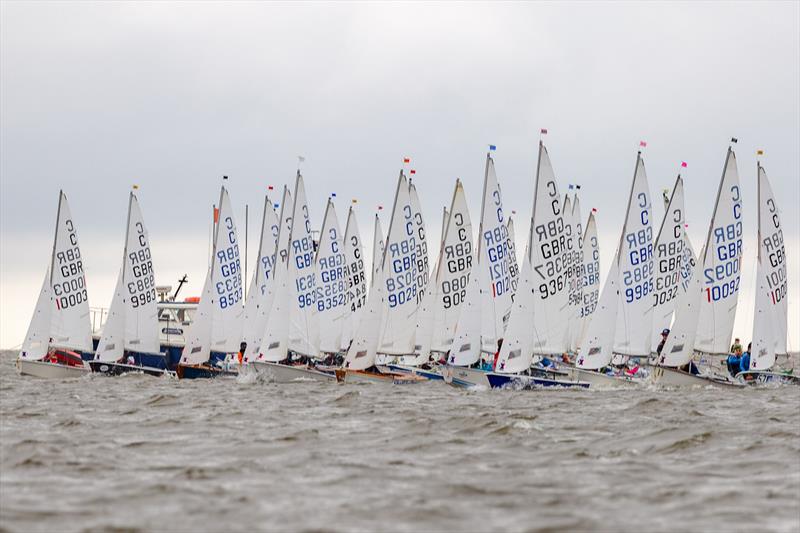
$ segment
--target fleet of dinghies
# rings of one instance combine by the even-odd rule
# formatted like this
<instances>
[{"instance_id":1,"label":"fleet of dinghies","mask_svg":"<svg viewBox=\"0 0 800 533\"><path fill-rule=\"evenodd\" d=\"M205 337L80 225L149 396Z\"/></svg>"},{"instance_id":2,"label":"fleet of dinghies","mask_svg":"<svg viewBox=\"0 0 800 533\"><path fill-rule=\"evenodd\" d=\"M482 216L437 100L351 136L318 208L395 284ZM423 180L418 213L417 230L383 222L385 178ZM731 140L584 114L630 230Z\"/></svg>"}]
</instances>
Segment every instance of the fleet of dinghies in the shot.
<instances>
[{"instance_id":1,"label":"fleet of dinghies","mask_svg":"<svg viewBox=\"0 0 800 533\"><path fill-rule=\"evenodd\" d=\"M517 255L514 220L506 214L492 150L486 154L479 218L471 217L465 184L456 179L450 203L444 207L440 239L429 244L419 196L404 167L399 173L386 236L376 213L372 232L371 261L366 261L354 205L349 208L342 228L333 195L328 198L318 234L311 221L303 176L298 169L293 190L284 186L279 203L265 195L255 270L245 293L240 245L231 200L225 185L221 188L206 279L190 323L186 321L179 361L170 356L175 347L162 339L161 314L166 302L157 292L149 237L136 195L130 192L121 269L102 331L92 331L82 256L66 196L60 192L52 252L38 300L17 363L20 374L48 378L69 378L94 373L113 375L134 372L190 379L253 374L279 382L302 380L412 384L432 380L464 388L629 387L647 383L675 386L705 385L735 387L764 382L797 383L796 377L775 367L777 358L787 353L787 267L779 211L763 166L758 162L758 251L753 332L748 367L732 372L719 371L721 358L728 357L740 287L743 233L741 192L735 154L729 146L705 242L696 256L686 232L684 181L679 172L670 193L664 195L664 218L656 221L642 152L637 152L624 220L610 269L601 283L596 209L583 221L577 186L562 195L548 149L540 140L534 184L533 207L524 255Z\"/></svg>"}]
</instances>

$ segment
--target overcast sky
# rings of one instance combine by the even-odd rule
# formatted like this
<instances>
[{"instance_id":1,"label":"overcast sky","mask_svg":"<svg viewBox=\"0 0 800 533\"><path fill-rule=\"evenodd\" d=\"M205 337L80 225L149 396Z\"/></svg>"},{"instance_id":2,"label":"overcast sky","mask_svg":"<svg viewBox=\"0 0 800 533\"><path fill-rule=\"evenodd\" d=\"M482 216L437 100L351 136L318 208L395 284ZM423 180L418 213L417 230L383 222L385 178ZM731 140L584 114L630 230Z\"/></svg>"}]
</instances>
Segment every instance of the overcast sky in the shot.
<instances>
[{"instance_id":1,"label":"overcast sky","mask_svg":"<svg viewBox=\"0 0 800 533\"><path fill-rule=\"evenodd\" d=\"M782 211L790 272L790 349L800 346L800 230L800 3L636 3L424 4L136 3L2 2L0 14L0 347L17 346L24 336L50 255L58 190L63 187L70 201L84 258L91 306L108 307L121 259L128 189L135 182L151 237L158 283L170 284L187 272L191 283L185 295L199 294L206 268L211 204L217 201L221 175L226 174L242 234L245 202L251 206L250 253L255 255L256 224L267 186L293 183L298 154L302 154L313 223L319 226L328 194L336 191L342 227L350 199L356 196L363 240L370 244L375 205L385 205L384 230L402 157L410 156L430 235L438 235L442 206L449 203L455 178L462 178L475 221L478 217L486 145L497 144L496 165L507 210L516 209L519 251L528 232L539 129L548 128L547 143L560 184L580 183L584 219L591 207L597 207L604 274L619 235L639 141L648 141L644 157L653 196L672 184L681 161L686 161L687 218L695 250L703 244L730 136L736 137L748 237L736 334L750 339L756 226L755 150L765 149L763 161Z\"/></svg>"}]
</instances>

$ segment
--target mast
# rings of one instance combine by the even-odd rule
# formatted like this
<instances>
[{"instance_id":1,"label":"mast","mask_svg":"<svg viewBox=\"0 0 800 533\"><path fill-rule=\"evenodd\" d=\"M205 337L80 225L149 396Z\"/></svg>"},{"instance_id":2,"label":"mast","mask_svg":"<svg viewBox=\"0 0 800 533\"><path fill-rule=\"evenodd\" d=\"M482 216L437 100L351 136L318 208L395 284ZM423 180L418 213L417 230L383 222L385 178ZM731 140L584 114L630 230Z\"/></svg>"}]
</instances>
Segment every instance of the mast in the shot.
<instances>
[{"instance_id":1,"label":"mast","mask_svg":"<svg viewBox=\"0 0 800 533\"><path fill-rule=\"evenodd\" d=\"M49 284L52 288L52 282L53 274L55 267L55 259L57 242L59 229L60 215L61 211L62 203L64 196L63 190L59 190L59 200L57 209L57 213L54 236L51 256L50 271L50 277Z\"/></svg>"}]
</instances>

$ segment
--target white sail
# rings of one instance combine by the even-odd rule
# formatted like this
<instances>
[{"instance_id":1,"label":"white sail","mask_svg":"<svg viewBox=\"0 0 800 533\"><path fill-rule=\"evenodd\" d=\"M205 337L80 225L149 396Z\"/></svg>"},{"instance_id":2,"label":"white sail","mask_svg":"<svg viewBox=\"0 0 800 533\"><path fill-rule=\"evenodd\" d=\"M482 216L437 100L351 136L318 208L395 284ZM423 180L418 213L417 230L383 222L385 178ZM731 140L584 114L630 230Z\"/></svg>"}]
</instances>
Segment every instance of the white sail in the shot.
<instances>
[{"instance_id":1,"label":"white sail","mask_svg":"<svg viewBox=\"0 0 800 533\"><path fill-rule=\"evenodd\" d=\"M50 341L50 333L51 317L54 306L50 284L50 272L48 268L45 276L23 344L19 356L21 358L36 360L40 360L48 353Z\"/></svg>"},{"instance_id":2,"label":"white sail","mask_svg":"<svg viewBox=\"0 0 800 533\"><path fill-rule=\"evenodd\" d=\"M60 196L50 274L50 283L54 307L51 314L50 337L52 346L86 352L92 352L91 329L83 260L78 243L77 235L66 196L62 191Z\"/></svg>"},{"instance_id":3,"label":"white sail","mask_svg":"<svg viewBox=\"0 0 800 533\"><path fill-rule=\"evenodd\" d=\"M757 270L754 318L752 338L752 344L750 350L749 370L759 370L764 371L768 370L774 365L776 358L776 349L777 339L775 333L779 326L776 314L777 309L772 302L772 292L768 287L768 278L765 272L765 265L759 260L757 266Z\"/></svg>"},{"instance_id":4,"label":"white sail","mask_svg":"<svg viewBox=\"0 0 800 533\"><path fill-rule=\"evenodd\" d=\"M741 268L742 240L743 231L742 220L742 202L735 153L729 148L704 249L704 253L701 257L704 296L701 301L698 331L694 348L700 351L711 354L728 354L733 329L738 299Z\"/></svg>"},{"instance_id":5,"label":"white sail","mask_svg":"<svg viewBox=\"0 0 800 533\"><path fill-rule=\"evenodd\" d=\"M344 250L346 261L346 271L347 295L346 300L348 311L343 327L341 347L343 351L347 349L358 325L364 308L366 304L367 294L366 273L360 234L354 210L351 206L346 225L344 243Z\"/></svg>"},{"instance_id":6,"label":"white sail","mask_svg":"<svg viewBox=\"0 0 800 533\"><path fill-rule=\"evenodd\" d=\"M373 366L377 357L379 339L384 308L384 287L382 269L374 275L374 283L369 293L362 317L354 336L353 341L348 350L342 367L354 370L364 370ZM376 215L376 241L380 230Z\"/></svg>"},{"instance_id":7,"label":"white sail","mask_svg":"<svg viewBox=\"0 0 800 533\"><path fill-rule=\"evenodd\" d=\"M582 240L583 257L581 303L579 311L580 322L576 346L576 350L582 346L582 341L585 337L594 312L598 303L600 283L599 244L595 216L593 212L589 215Z\"/></svg>"},{"instance_id":8,"label":"white sail","mask_svg":"<svg viewBox=\"0 0 800 533\"><path fill-rule=\"evenodd\" d=\"M288 311L289 307L287 283L288 247L291 232L292 212L293 207L288 187L284 186L281 203L268 205L273 209L280 208L280 214L276 216L277 235L274 227L269 227L269 234L265 237L262 233L262 241L266 241L267 250L270 248L270 239L272 235L272 255L259 253L261 260L260 266L264 268L263 274L256 273L254 279L262 279L266 281L265 289L266 293L264 299L259 301L259 307L256 311L252 326L253 330L252 337L246 337L247 346L244 358L246 362L252 360L263 360L268 341L267 337L270 331L274 330L279 321L285 319L287 337L289 320ZM286 316L273 316L272 313L276 306L275 300L278 298L279 290L283 290L279 307ZM287 349L287 342L284 338L283 349ZM282 270L282 282L277 281ZM248 302L254 290L254 289L248 294ZM249 311L245 306L245 315ZM279 289L279 283L284 284ZM268 219L273 217L267 214Z\"/></svg>"},{"instance_id":9,"label":"white sail","mask_svg":"<svg viewBox=\"0 0 800 533\"><path fill-rule=\"evenodd\" d=\"M621 355L649 356L651 349L653 306L653 238L651 197L641 153L639 152L629 197L623 229L618 250L619 286L619 304L614 345L614 351Z\"/></svg>"},{"instance_id":10,"label":"white sail","mask_svg":"<svg viewBox=\"0 0 800 533\"><path fill-rule=\"evenodd\" d=\"M458 366L471 366L480 360L482 348L481 343L481 290L479 273L474 268L468 277L469 277L465 300L461 306L459 319L447 363Z\"/></svg>"},{"instance_id":11,"label":"white sail","mask_svg":"<svg viewBox=\"0 0 800 533\"><path fill-rule=\"evenodd\" d=\"M201 294L199 303L191 322L185 331L186 343L182 351L181 364L200 364L209 360L211 350L212 326L216 303L213 291L213 258L211 267L209 267Z\"/></svg>"},{"instance_id":12,"label":"white sail","mask_svg":"<svg viewBox=\"0 0 800 533\"><path fill-rule=\"evenodd\" d=\"M146 353L160 353L158 333L157 299L149 238L136 196L130 192L123 262L108 315L94 359L102 361L116 361L122 358L125 350Z\"/></svg>"},{"instance_id":13,"label":"white sail","mask_svg":"<svg viewBox=\"0 0 800 533\"><path fill-rule=\"evenodd\" d=\"M569 284L568 273L564 265L564 258L566 253L565 238L565 229L568 224L563 210L556 180L547 150L540 141L536 181L534 189L534 203L528 247L533 273L534 299L534 326L537 331L532 352L537 355L560 354L565 350L564 340L568 322L565 318L565 313L569 306Z\"/></svg>"},{"instance_id":14,"label":"white sail","mask_svg":"<svg viewBox=\"0 0 800 533\"><path fill-rule=\"evenodd\" d=\"M431 350L438 352L446 352L452 345L461 307L464 301L473 260L473 231L466 198L462 183L457 179L452 199L449 218L446 227L436 270L436 284L431 290L437 294L434 306L434 321L437 327L434 328Z\"/></svg>"},{"instance_id":15,"label":"white sail","mask_svg":"<svg viewBox=\"0 0 800 533\"><path fill-rule=\"evenodd\" d=\"M500 373L516 373L524 371L530 368L533 358L533 347L535 343L536 335L534 315L534 302L535 298L534 275L530 262L524 257L522 270L519 280L519 287L515 296L505 338L501 347L495 370Z\"/></svg>"},{"instance_id":16,"label":"white sail","mask_svg":"<svg viewBox=\"0 0 800 533\"><path fill-rule=\"evenodd\" d=\"M416 254L417 270L416 275L417 297L417 303L421 302L428 287L430 279L430 272L428 248L426 237L426 231L422 214L421 205L415 185L409 179L409 199L412 212L416 242Z\"/></svg>"},{"instance_id":17,"label":"white sail","mask_svg":"<svg viewBox=\"0 0 800 533\"><path fill-rule=\"evenodd\" d=\"M581 313L583 302L583 282L585 266L584 261L583 234L583 228L581 211L579 199L576 192L572 206L573 239L574 245L573 278L571 282L569 340L569 351L576 352L582 328L583 320Z\"/></svg>"},{"instance_id":18,"label":"white sail","mask_svg":"<svg viewBox=\"0 0 800 533\"><path fill-rule=\"evenodd\" d=\"M315 300L317 305L319 325L319 350L328 353L338 353L341 347L343 330L348 317L347 294L347 278L346 274L347 260L344 250L344 242L333 202L329 198L324 216L322 229L316 255L316 271L317 279Z\"/></svg>"},{"instance_id":19,"label":"white sail","mask_svg":"<svg viewBox=\"0 0 800 533\"><path fill-rule=\"evenodd\" d=\"M655 352L660 341L662 331L669 328L671 324L676 302L679 296L686 289L682 289L681 268L684 260L686 240L684 233L685 218L683 181L679 174L673 188L659 232L655 242L654 253L654 278L653 319L651 341L651 352Z\"/></svg>"},{"instance_id":20,"label":"white sail","mask_svg":"<svg viewBox=\"0 0 800 533\"><path fill-rule=\"evenodd\" d=\"M400 171L386 245L382 263L385 307L380 334L379 353L391 355L409 355L414 352L418 290L418 230L409 194L409 188L405 175Z\"/></svg>"},{"instance_id":21,"label":"white sail","mask_svg":"<svg viewBox=\"0 0 800 533\"><path fill-rule=\"evenodd\" d=\"M289 349L290 311L296 304L289 286L289 269L285 263L279 262L275 268L274 289L274 296L266 329L263 335L257 359L258 361L277 362L287 359Z\"/></svg>"},{"instance_id":22,"label":"white sail","mask_svg":"<svg viewBox=\"0 0 800 533\"><path fill-rule=\"evenodd\" d=\"M124 267L125 319L124 346L126 350L147 353L160 353L157 301L155 280L149 236L137 198L132 192L129 201L129 219L125 252Z\"/></svg>"},{"instance_id":23,"label":"white sail","mask_svg":"<svg viewBox=\"0 0 800 533\"><path fill-rule=\"evenodd\" d=\"M289 337L289 349L296 353L317 358L319 350L319 319L316 298L316 288L317 284L314 260L314 245L306 194L302 175L297 171L292 219L292 227L289 248L289 285L290 293L294 298L294 303L291 307Z\"/></svg>"},{"instance_id":24,"label":"white sail","mask_svg":"<svg viewBox=\"0 0 800 533\"><path fill-rule=\"evenodd\" d=\"M759 277L759 283L764 282L768 293L768 300L773 309L770 315L773 320L773 335L775 342L775 353L780 354L787 354L787 333L788 319L787 270L786 253L782 228L779 213L771 187L763 167L759 163L758 168L758 176L759 226L758 230L759 244L758 256L764 271L763 279Z\"/></svg>"},{"instance_id":25,"label":"white sail","mask_svg":"<svg viewBox=\"0 0 800 533\"><path fill-rule=\"evenodd\" d=\"M124 355L124 336L126 307L124 289L125 284L123 278L124 275L122 270L118 276L110 307L109 306L107 317L102 329L102 334L93 358L99 361L111 362L120 360ZM154 331L158 331L154 325Z\"/></svg>"},{"instance_id":26,"label":"white sail","mask_svg":"<svg viewBox=\"0 0 800 533\"><path fill-rule=\"evenodd\" d=\"M221 191L217 223L215 229L212 261L195 318L186 333L187 342L183 350L181 364L200 364L209 360L211 352L232 353L238 350L242 335L242 283L237 231L231 203L226 188L222 187Z\"/></svg>"},{"instance_id":27,"label":"white sail","mask_svg":"<svg viewBox=\"0 0 800 533\"><path fill-rule=\"evenodd\" d=\"M474 264L479 265L477 279L480 285L481 297L480 313L481 317L481 338L482 350L491 353L496 353L498 340L503 338L512 303L510 259L508 244L508 230L504 213L502 196L495 170L493 157L487 153L477 249L477 258Z\"/></svg>"},{"instance_id":28,"label":"white sail","mask_svg":"<svg viewBox=\"0 0 800 533\"><path fill-rule=\"evenodd\" d=\"M274 296L273 273L276 262L277 243L280 232L279 215L276 214L273 203L267 194L265 198L256 267L245 302L244 315L243 337L247 345L245 355L247 359L258 353Z\"/></svg>"},{"instance_id":29,"label":"white sail","mask_svg":"<svg viewBox=\"0 0 800 533\"><path fill-rule=\"evenodd\" d=\"M686 293L678 298L676 305L674 323L663 347L658 362L659 366L672 367L680 367L686 365L693 357L695 341L698 330L698 319L700 315L704 290L703 288L704 282L702 272L702 263L698 261L690 278L689 288Z\"/></svg>"},{"instance_id":30,"label":"white sail","mask_svg":"<svg viewBox=\"0 0 800 533\"><path fill-rule=\"evenodd\" d=\"M508 217L507 227L508 237L508 248L509 270L511 285L511 298L514 299L519 283L519 264L517 261L516 246L514 222L512 217Z\"/></svg>"},{"instance_id":31,"label":"white sail","mask_svg":"<svg viewBox=\"0 0 800 533\"><path fill-rule=\"evenodd\" d=\"M588 323L585 335L581 342L576 364L577 368L590 369L598 369L607 365L611 362L613 355L614 334L619 304L618 285L618 262L615 256L599 299Z\"/></svg>"}]
</instances>

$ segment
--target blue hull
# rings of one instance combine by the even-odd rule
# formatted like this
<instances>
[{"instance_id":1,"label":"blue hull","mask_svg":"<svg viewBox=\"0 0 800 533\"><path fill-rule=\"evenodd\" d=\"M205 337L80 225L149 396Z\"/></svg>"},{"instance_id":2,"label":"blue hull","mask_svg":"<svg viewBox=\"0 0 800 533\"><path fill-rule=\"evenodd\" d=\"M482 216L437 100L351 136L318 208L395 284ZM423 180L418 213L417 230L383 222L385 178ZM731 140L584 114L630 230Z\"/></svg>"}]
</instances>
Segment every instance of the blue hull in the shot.
<instances>
[{"instance_id":1,"label":"blue hull","mask_svg":"<svg viewBox=\"0 0 800 533\"><path fill-rule=\"evenodd\" d=\"M432 371L419 368L412 370L407 367L399 366L391 364L387 367L394 372L412 374L425 378L432 381L443 380L443 376L439 373Z\"/></svg>"},{"instance_id":2,"label":"blue hull","mask_svg":"<svg viewBox=\"0 0 800 533\"><path fill-rule=\"evenodd\" d=\"M490 384L491 388L512 388L516 390L530 390L548 387L569 387L588 388L590 384L586 382L576 382L544 378L535 376L517 375L508 375L493 373L487 373L487 378Z\"/></svg>"},{"instance_id":3,"label":"blue hull","mask_svg":"<svg viewBox=\"0 0 800 533\"><path fill-rule=\"evenodd\" d=\"M226 371L221 369L205 365L181 365L183 364L177 366L176 371L177 376L181 379L211 379L221 377L234 377L239 374L236 372Z\"/></svg>"}]
</instances>

